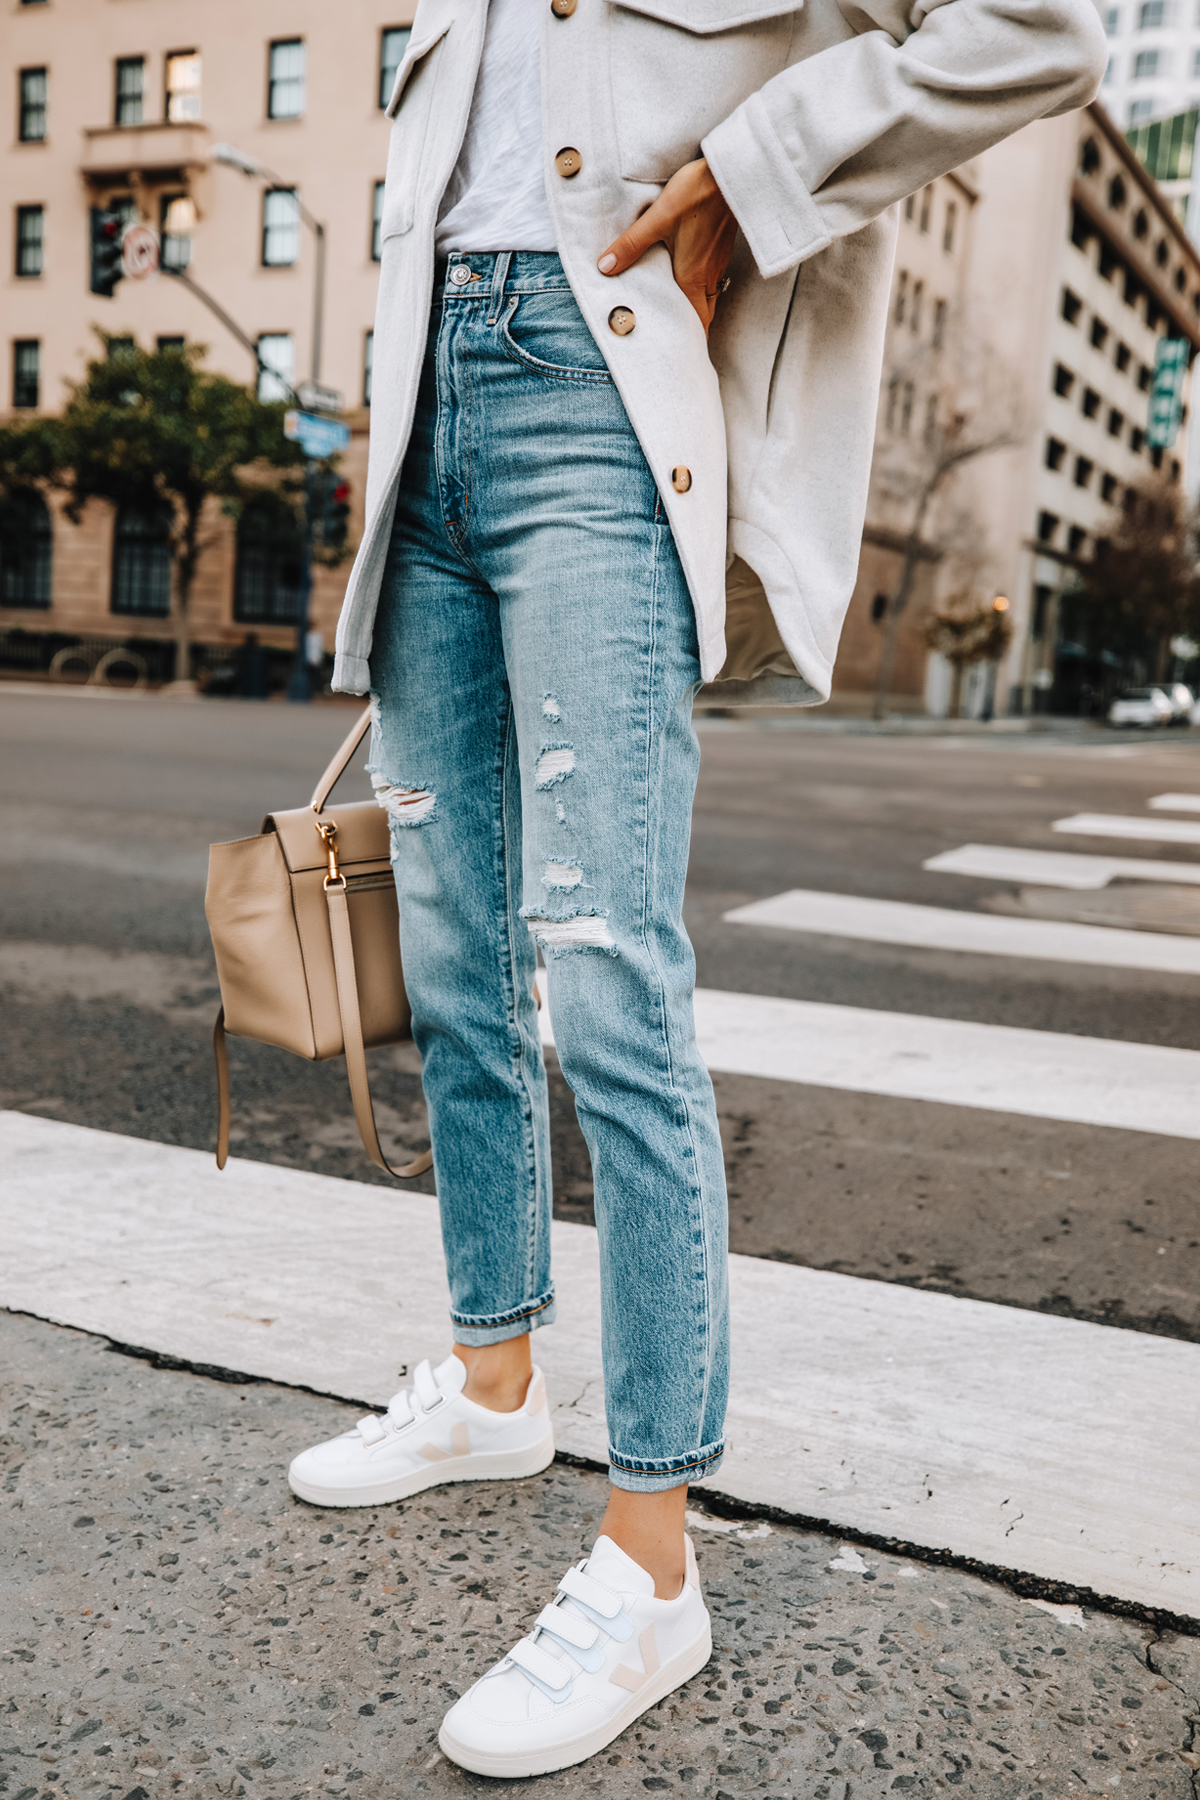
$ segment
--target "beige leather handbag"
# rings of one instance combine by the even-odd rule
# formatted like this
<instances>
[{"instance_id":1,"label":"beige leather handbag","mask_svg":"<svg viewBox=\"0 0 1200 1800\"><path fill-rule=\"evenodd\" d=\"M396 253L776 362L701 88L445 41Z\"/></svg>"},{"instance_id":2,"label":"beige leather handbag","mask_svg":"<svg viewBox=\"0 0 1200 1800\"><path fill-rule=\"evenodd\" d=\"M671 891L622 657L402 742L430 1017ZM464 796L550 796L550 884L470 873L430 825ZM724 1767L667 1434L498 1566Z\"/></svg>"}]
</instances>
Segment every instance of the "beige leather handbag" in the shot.
<instances>
[{"instance_id":1,"label":"beige leather handbag","mask_svg":"<svg viewBox=\"0 0 1200 1800\"><path fill-rule=\"evenodd\" d=\"M217 1165L223 1169L229 1149L230 1103L226 1031L320 1061L345 1053L352 1101L361 1139L372 1162L399 1178L416 1177L432 1165L431 1151L393 1169L379 1147L368 1080L365 1048L393 1044L412 1035L399 946L397 903L390 862L387 814L372 801L327 808L326 801L371 724L368 708L354 725L320 779L308 807L268 814L258 836L210 846L205 908L216 958L222 1001L213 1032L219 1102Z\"/></svg>"}]
</instances>

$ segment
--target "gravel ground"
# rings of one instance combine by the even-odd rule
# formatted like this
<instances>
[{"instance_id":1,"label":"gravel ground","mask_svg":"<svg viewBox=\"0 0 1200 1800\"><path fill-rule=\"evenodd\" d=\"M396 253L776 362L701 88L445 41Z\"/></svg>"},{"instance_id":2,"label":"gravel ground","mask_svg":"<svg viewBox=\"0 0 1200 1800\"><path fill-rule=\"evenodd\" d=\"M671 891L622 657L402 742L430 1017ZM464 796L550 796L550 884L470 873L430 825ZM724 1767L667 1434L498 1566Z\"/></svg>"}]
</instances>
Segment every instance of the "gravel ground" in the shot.
<instances>
[{"instance_id":1,"label":"gravel ground","mask_svg":"<svg viewBox=\"0 0 1200 1800\"><path fill-rule=\"evenodd\" d=\"M497 1782L466 1775L439 1756L435 1733L447 1705L540 1610L565 1566L585 1553L606 1498L602 1473L561 1464L530 1483L435 1490L406 1505L347 1514L296 1503L282 1478L289 1452L352 1421L352 1408L267 1383L231 1384L131 1360L92 1336L1 1313L6 1430L0 1441L9 1518L0 1588L0 1795L6 1800L155 1800L161 1795L442 1799L474 1791L630 1799L663 1792L703 1800L862 1800L954 1790L995 1800L1074 1800L1122 1792L1142 1800L1200 1800L1200 1642L1096 1612L1046 1611L995 1583L862 1550L820 1533L703 1518L694 1533L717 1646L707 1671L663 1702L591 1764L533 1782Z\"/></svg>"}]
</instances>

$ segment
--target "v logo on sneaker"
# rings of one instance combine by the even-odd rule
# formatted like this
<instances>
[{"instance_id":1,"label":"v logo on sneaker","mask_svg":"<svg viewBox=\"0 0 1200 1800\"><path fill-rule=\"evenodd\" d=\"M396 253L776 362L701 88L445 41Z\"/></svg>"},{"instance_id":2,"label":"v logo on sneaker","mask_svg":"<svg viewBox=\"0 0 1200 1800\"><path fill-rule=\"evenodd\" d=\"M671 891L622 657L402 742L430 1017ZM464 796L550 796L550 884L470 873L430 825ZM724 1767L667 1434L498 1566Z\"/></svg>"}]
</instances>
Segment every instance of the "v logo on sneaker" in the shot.
<instances>
[{"instance_id":1,"label":"v logo on sneaker","mask_svg":"<svg viewBox=\"0 0 1200 1800\"><path fill-rule=\"evenodd\" d=\"M653 1622L644 1627L639 1637L638 1644L644 1667L642 1671L636 1671L624 1665L617 1666L608 1677L610 1681L632 1692L636 1692L648 1678L657 1672L660 1666Z\"/></svg>"},{"instance_id":2,"label":"v logo on sneaker","mask_svg":"<svg viewBox=\"0 0 1200 1800\"><path fill-rule=\"evenodd\" d=\"M464 1457L471 1454L471 1445L468 1424L464 1421L460 1421L454 1425L451 1435L451 1451L446 1451L430 1442L418 1448L417 1454L429 1461L434 1462L449 1460L453 1457Z\"/></svg>"}]
</instances>

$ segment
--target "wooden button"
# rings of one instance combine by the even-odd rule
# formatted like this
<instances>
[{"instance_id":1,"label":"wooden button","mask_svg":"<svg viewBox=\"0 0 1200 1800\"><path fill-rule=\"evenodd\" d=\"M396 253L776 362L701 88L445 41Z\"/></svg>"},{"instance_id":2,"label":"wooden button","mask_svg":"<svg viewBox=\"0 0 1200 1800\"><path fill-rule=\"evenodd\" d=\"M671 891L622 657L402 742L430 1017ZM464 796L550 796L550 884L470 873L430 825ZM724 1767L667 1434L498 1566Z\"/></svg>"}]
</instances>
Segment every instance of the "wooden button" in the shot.
<instances>
[{"instance_id":1,"label":"wooden button","mask_svg":"<svg viewBox=\"0 0 1200 1800\"><path fill-rule=\"evenodd\" d=\"M551 0L551 10L554 16L561 18L567 18L575 14L578 0Z\"/></svg>"},{"instance_id":2,"label":"wooden button","mask_svg":"<svg viewBox=\"0 0 1200 1800\"><path fill-rule=\"evenodd\" d=\"M570 179L576 176L582 167L582 159L578 150L572 147L565 147L558 152L554 159L556 170L563 179Z\"/></svg>"},{"instance_id":3,"label":"wooden button","mask_svg":"<svg viewBox=\"0 0 1200 1800\"><path fill-rule=\"evenodd\" d=\"M612 331L616 334L622 336L629 335L636 327L636 315L631 309L621 306L613 308L608 317L608 323Z\"/></svg>"},{"instance_id":4,"label":"wooden button","mask_svg":"<svg viewBox=\"0 0 1200 1800\"><path fill-rule=\"evenodd\" d=\"M681 465L674 467L671 473L671 482L674 489L680 493L686 493L692 485L692 476L690 471L686 466Z\"/></svg>"}]
</instances>

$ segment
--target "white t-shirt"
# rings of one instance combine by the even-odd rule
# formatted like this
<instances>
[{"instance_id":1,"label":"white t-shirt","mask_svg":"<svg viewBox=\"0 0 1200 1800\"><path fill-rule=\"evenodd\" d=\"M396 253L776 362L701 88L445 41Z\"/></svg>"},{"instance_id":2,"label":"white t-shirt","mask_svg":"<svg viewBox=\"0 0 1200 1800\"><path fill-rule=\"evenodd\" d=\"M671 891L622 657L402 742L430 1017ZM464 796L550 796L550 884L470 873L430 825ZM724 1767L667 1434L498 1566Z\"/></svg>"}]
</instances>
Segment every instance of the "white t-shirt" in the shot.
<instances>
[{"instance_id":1,"label":"white t-shirt","mask_svg":"<svg viewBox=\"0 0 1200 1800\"><path fill-rule=\"evenodd\" d=\"M443 199L435 236L436 253L517 250L552 252L558 250L544 188L540 62L541 0L490 0L484 45L463 146Z\"/></svg>"}]
</instances>

